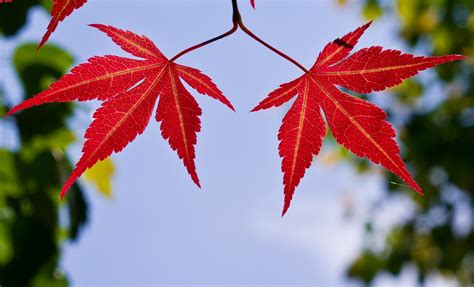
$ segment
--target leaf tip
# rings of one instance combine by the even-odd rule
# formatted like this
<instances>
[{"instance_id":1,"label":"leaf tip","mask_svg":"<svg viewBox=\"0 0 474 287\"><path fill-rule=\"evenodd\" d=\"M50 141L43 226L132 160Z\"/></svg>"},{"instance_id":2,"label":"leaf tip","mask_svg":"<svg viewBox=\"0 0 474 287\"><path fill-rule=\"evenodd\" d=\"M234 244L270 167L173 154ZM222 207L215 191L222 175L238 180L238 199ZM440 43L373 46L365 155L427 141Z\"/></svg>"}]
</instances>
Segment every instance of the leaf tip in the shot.
<instances>
[{"instance_id":1,"label":"leaf tip","mask_svg":"<svg viewBox=\"0 0 474 287\"><path fill-rule=\"evenodd\" d=\"M417 192L420 196L424 196L425 194L421 188L413 179L409 179L408 181L404 181L409 185L403 185L410 188ZM396 184L395 182L394 184Z\"/></svg>"},{"instance_id":2,"label":"leaf tip","mask_svg":"<svg viewBox=\"0 0 474 287\"><path fill-rule=\"evenodd\" d=\"M192 180L198 188L202 190L202 186L201 186L199 178L195 170L191 171L188 168L188 172L191 177Z\"/></svg>"},{"instance_id":3,"label":"leaf tip","mask_svg":"<svg viewBox=\"0 0 474 287\"><path fill-rule=\"evenodd\" d=\"M259 106L254 107L252 110L248 111L251 113L256 112L260 110Z\"/></svg>"},{"instance_id":4,"label":"leaf tip","mask_svg":"<svg viewBox=\"0 0 474 287\"><path fill-rule=\"evenodd\" d=\"M16 113L17 111L18 113L18 106L11 108L4 116L3 114L3 118L6 118Z\"/></svg>"},{"instance_id":5,"label":"leaf tip","mask_svg":"<svg viewBox=\"0 0 474 287\"><path fill-rule=\"evenodd\" d=\"M78 173L80 177L80 174L84 172L79 170L78 170L76 164L76 167L71 174L68 179L64 184L61 190L60 195L60 199L63 200L69 190L76 181L78 177Z\"/></svg>"},{"instance_id":6,"label":"leaf tip","mask_svg":"<svg viewBox=\"0 0 474 287\"><path fill-rule=\"evenodd\" d=\"M456 61L462 60L469 59L469 57L464 55L457 54L453 54L455 55L452 55L455 62Z\"/></svg>"},{"instance_id":7,"label":"leaf tip","mask_svg":"<svg viewBox=\"0 0 474 287\"><path fill-rule=\"evenodd\" d=\"M88 24L89 27L91 27L101 30L106 27L106 26L102 24L98 24L92 23L94 24Z\"/></svg>"},{"instance_id":8,"label":"leaf tip","mask_svg":"<svg viewBox=\"0 0 474 287\"><path fill-rule=\"evenodd\" d=\"M45 44L48 40L50 35L49 30L43 37L40 42L36 48L36 51L39 51Z\"/></svg>"},{"instance_id":9,"label":"leaf tip","mask_svg":"<svg viewBox=\"0 0 474 287\"><path fill-rule=\"evenodd\" d=\"M237 112L236 111L232 104L230 102L227 104L225 105L230 108L233 112Z\"/></svg>"},{"instance_id":10,"label":"leaf tip","mask_svg":"<svg viewBox=\"0 0 474 287\"><path fill-rule=\"evenodd\" d=\"M293 187L285 186L284 195L284 206L282 212L282 217L284 217L288 210L289 210L293 196L295 189L295 187Z\"/></svg>"},{"instance_id":11,"label":"leaf tip","mask_svg":"<svg viewBox=\"0 0 474 287\"><path fill-rule=\"evenodd\" d=\"M112 27L108 25L101 24L95 23L91 24L88 24L88 26L96 29L108 35L109 35L109 32Z\"/></svg>"},{"instance_id":12,"label":"leaf tip","mask_svg":"<svg viewBox=\"0 0 474 287\"><path fill-rule=\"evenodd\" d=\"M360 31L361 30L363 34L370 26L371 26L374 20L371 20L369 21L357 29Z\"/></svg>"},{"instance_id":13,"label":"leaf tip","mask_svg":"<svg viewBox=\"0 0 474 287\"><path fill-rule=\"evenodd\" d=\"M61 190L60 196L60 200L64 200L65 194L66 196L67 191L63 189L64 190Z\"/></svg>"},{"instance_id":14,"label":"leaf tip","mask_svg":"<svg viewBox=\"0 0 474 287\"><path fill-rule=\"evenodd\" d=\"M415 187L417 188L413 189L421 196L425 196L425 194L422 189L418 186Z\"/></svg>"}]
</instances>

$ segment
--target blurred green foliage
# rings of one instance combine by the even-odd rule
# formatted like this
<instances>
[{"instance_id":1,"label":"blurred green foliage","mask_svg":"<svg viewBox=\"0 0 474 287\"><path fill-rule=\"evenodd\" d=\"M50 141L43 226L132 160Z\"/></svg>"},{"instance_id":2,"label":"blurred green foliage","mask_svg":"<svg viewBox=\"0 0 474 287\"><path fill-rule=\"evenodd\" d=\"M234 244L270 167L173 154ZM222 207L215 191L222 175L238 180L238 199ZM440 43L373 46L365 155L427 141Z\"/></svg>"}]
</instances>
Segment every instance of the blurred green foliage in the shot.
<instances>
[{"instance_id":1,"label":"blurred green foliage","mask_svg":"<svg viewBox=\"0 0 474 287\"><path fill-rule=\"evenodd\" d=\"M52 9L52 1L48 0L22 0L20 1L14 1L11 3L0 5L0 35L8 37L13 37L23 28L27 21L29 10L37 6L41 7L49 11Z\"/></svg>"},{"instance_id":2,"label":"blurred green foliage","mask_svg":"<svg viewBox=\"0 0 474 287\"><path fill-rule=\"evenodd\" d=\"M348 277L359 279L366 284L373 283L377 276L386 273L398 276L405 266L416 266L419 284L424 284L429 274L439 274L455 280L462 286L474 286L474 91L474 71L472 58L459 63L442 65L435 71L409 81L391 91L393 103L388 107L391 120L401 123L399 127L403 156L426 195L422 198L410 190L391 183L398 179L386 173L388 196L376 205L389 204L393 198L408 197L415 207L413 213L407 205L406 219L389 229L386 235L380 236L382 230L387 227L378 225L376 215L366 223L365 246L348 270ZM400 38L417 54L461 54L474 57L474 0L398 0L394 1L366 0L362 13L366 18L383 17L398 19Z\"/></svg>"},{"instance_id":3,"label":"blurred green foliage","mask_svg":"<svg viewBox=\"0 0 474 287\"><path fill-rule=\"evenodd\" d=\"M87 223L88 206L82 190L78 184L74 185L67 198L61 202L59 192L63 183L72 169L72 165L65 151L74 140L74 134L68 128L66 122L73 115L73 104L52 104L26 110L12 117L0 120L0 126L8 121L18 135L19 143L17 148L11 149L0 147L0 286L68 286L67 276L58 268L61 257L61 246L67 241L78 240L82 227ZM50 83L64 74L74 61L69 53L52 45L45 46L40 51L36 51L36 44L22 44L16 48L11 60L23 88L25 99L32 96L48 87ZM14 37L26 22L29 9L35 6L49 1L34 1L22 0L0 6L0 35ZM9 109L3 98L9 98L9 94L0 94L0 117Z\"/></svg>"}]
</instances>

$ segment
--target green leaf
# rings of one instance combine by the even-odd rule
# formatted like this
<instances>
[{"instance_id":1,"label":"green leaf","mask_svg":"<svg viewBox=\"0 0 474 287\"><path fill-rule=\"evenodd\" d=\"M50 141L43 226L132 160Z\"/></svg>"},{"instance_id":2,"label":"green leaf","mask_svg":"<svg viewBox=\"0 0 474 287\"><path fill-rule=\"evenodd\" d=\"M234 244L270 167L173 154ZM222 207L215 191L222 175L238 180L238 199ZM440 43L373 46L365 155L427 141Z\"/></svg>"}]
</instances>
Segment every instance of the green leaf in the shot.
<instances>
[{"instance_id":1,"label":"green leaf","mask_svg":"<svg viewBox=\"0 0 474 287\"><path fill-rule=\"evenodd\" d=\"M383 11L377 0L369 0L364 7L363 11L363 15L365 19L370 20L374 20L379 18L383 13Z\"/></svg>"},{"instance_id":2,"label":"green leaf","mask_svg":"<svg viewBox=\"0 0 474 287\"><path fill-rule=\"evenodd\" d=\"M4 92L0 86L0 118L4 118L3 117L6 113L7 112L7 108L4 101Z\"/></svg>"},{"instance_id":3,"label":"green leaf","mask_svg":"<svg viewBox=\"0 0 474 287\"><path fill-rule=\"evenodd\" d=\"M26 23L29 10L34 6L38 5L38 0L17 0L12 3L4 4L6 3L0 4L0 35L11 36L15 35Z\"/></svg>"},{"instance_id":4,"label":"green leaf","mask_svg":"<svg viewBox=\"0 0 474 287\"><path fill-rule=\"evenodd\" d=\"M40 0L40 3L46 11L51 12L53 5L53 1L47 0Z\"/></svg>"},{"instance_id":5,"label":"green leaf","mask_svg":"<svg viewBox=\"0 0 474 287\"><path fill-rule=\"evenodd\" d=\"M63 272L57 267L57 260L58 259L54 258L42 266L41 268L31 282L31 287L45 287L43 286L52 287L65 287L69 286L67 278Z\"/></svg>"},{"instance_id":6,"label":"green leaf","mask_svg":"<svg viewBox=\"0 0 474 287\"><path fill-rule=\"evenodd\" d=\"M419 5L420 0L400 0L398 1L397 2L397 11L401 20L403 27L407 27L414 26L415 21L416 23L418 10L417 8Z\"/></svg>"},{"instance_id":7,"label":"green leaf","mask_svg":"<svg viewBox=\"0 0 474 287\"><path fill-rule=\"evenodd\" d=\"M13 58L13 62L17 71L21 73L23 71L29 66L37 64L38 65L49 67L64 73L73 63L73 58L70 54L58 47L53 45L46 45L41 49L37 51L36 49L37 45L36 43L28 43L22 45L18 47L14 53Z\"/></svg>"},{"instance_id":8,"label":"green leaf","mask_svg":"<svg viewBox=\"0 0 474 287\"><path fill-rule=\"evenodd\" d=\"M4 199L8 196L17 195L21 193L21 187L18 177L16 169L15 160L15 154L9 151L4 149L0 149L0 209L3 204Z\"/></svg>"},{"instance_id":9,"label":"green leaf","mask_svg":"<svg viewBox=\"0 0 474 287\"><path fill-rule=\"evenodd\" d=\"M13 54L13 63L23 85L25 98L31 97L47 88L52 80L59 78L67 71L73 62L73 58L65 51L53 45L46 45L40 50L36 52L36 44L25 44L18 47ZM72 110L73 104L62 104L48 105L28 110L15 115L21 143L25 143L33 139L38 136L42 136L54 133L66 127L66 121L72 114Z\"/></svg>"},{"instance_id":10,"label":"green leaf","mask_svg":"<svg viewBox=\"0 0 474 287\"><path fill-rule=\"evenodd\" d=\"M75 136L73 132L64 128L57 130L51 134L43 136L42 135L38 135L34 137L27 143L22 146L20 150L20 155L23 160L27 162L33 160L38 154L49 150L58 153L63 153L70 144L75 141Z\"/></svg>"},{"instance_id":11,"label":"green leaf","mask_svg":"<svg viewBox=\"0 0 474 287\"><path fill-rule=\"evenodd\" d=\"M2 217L1 213L3 213L4 208L0 208L0 266L4 265L12 259L13 253L10 236L7 226L4 221L5 221Z\"/></svg>"}]
</instances>

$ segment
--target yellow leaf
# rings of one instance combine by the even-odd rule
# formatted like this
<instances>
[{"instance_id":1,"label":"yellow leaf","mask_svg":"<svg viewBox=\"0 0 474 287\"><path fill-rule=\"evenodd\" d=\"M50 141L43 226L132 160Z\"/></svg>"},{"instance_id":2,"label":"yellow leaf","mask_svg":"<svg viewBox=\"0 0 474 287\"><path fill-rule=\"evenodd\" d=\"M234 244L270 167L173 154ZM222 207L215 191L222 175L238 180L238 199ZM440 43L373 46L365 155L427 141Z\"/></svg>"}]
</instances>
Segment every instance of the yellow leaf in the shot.
<instances>
[{"instance_id":1,"label":"yellow leaf","mask_svg":"<svg viewBox=\"0 0 474 287\"><path fill-rule=\"evenodd\" d=\"M337 5L338 5L342 6L347 4L347 0L336 0Z\"/></svg>"},{"instance_id":2,"label":"yellow leaf","mask_svg":"<svg viewBox=\"0 0 474 287\"><path fill-rule=\"evenodd\" d=\"M112 197L111 179L115 172L115 169L112 160L108 158L96 164L90 169L85 172L85 179L89 182L95 185L99 192L103 195L108 198Z\"/></svg>"},{"instance_id":3,"label":"yellow leaf","mask_svg":"<svg viewBox=\"0 0 474 287\"><path fill-rule=\"evenodd\" d=\"M363 17L367 20L373 20L377 19L382 16L383 12L382 8L376 0L369 0L366 4L363 10Z\"/></svg>"}]
</instances>

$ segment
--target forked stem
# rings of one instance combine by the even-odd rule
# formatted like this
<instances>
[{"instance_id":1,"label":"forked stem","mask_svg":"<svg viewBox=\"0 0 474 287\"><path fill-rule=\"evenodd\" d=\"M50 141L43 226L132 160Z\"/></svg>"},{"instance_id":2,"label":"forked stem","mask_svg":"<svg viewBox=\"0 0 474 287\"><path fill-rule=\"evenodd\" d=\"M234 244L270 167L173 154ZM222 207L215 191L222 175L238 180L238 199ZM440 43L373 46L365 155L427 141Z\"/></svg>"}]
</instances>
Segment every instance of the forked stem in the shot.
<instances>
[{"instance_id":1,"label":"forked stem","mask_svg":"<svg viewBox=\"0 0 474 287\"><path fill-rule=\"evenodd\" d=\"M222 39L231 35L236 32L239 26L239 23L241 23L241 18L238 7L236 1L232 0L233 14L233 27L228 31L223 34L203 42L194 46L188 48L179 53L172 58L171 58L170 62L173 62L182 56L190 52L203 47L207 45Z\"/></svg>"},{"instance_id":2,"label":"forked stem","mask_svg":"<svg viewBox=\"0 0 474 287\"><path fill-rule=\"evenodd\" d=\"M222 39L231 35L236 32L239 27L244 33L245 33L252 38L270 50L293 64L306 73L310 73L305 67L295 60L286 54L277 49L260 38L254 34L251 30L247 28L243 22L239 9L237 0L232 0L233 16L233 26L230 30L223 34L188 48L179 53L169 60L173 62L184 55L190 52Z\"/></svg>"},{"instance_id":3,"label":"forked stem","mask_svg":"<svg viewBox=\"0 0 474 287\"><path fill-rule=\"evenodd\" d=\"M237 30L238 26L235 22L233 26L230 30L223 34L203 42L194 46L188 48L179 53L172 58L171 57L170 62L173 62L182 56L194 50L198 49L214 42L222 39L229 36L235 32Z\"/></svg>"},{"instance_id":4,"label":"forked stem","mask_svg":"<svg viewBox=\"0 0 474 287\"><path fill-rule=\"evenodd\" d=\"M257 36L250 30L241 22L240 21L239 26L243 32L250 36L252 38L283 58L290 62L306 73L310 72L303 66L298 62L292 58L269 44Z\"/></svg>"},{"instance_id":5,"label":"forked stem","mask_svg":"<svg viewBox=\"0 0 474 287\"><path fill-rule=\"evenodd\" d=\"M234 23L234 25L236 20L239 27L240 27L242 31L255 40L281 57L285 59L293 64L306 73L310 73L309 72L305 67L295 60L286 54L277 49L260 38L254 34L251 30L246 27L242 20L242 18L239 11L237 0L232 0L233 7L234 11L234 19L233 17Z\"/></svg>"}]
</instances>

